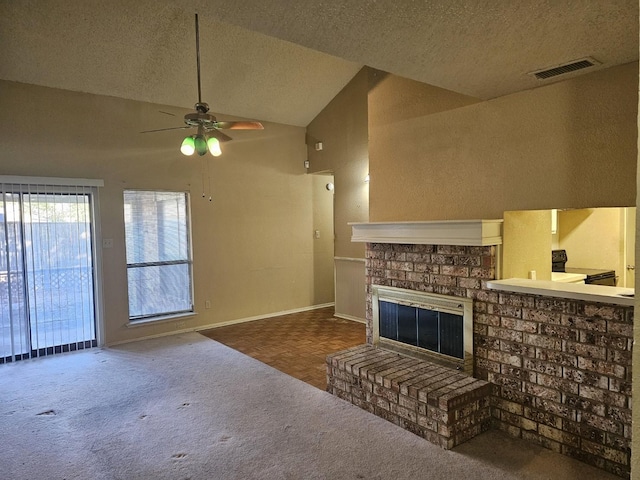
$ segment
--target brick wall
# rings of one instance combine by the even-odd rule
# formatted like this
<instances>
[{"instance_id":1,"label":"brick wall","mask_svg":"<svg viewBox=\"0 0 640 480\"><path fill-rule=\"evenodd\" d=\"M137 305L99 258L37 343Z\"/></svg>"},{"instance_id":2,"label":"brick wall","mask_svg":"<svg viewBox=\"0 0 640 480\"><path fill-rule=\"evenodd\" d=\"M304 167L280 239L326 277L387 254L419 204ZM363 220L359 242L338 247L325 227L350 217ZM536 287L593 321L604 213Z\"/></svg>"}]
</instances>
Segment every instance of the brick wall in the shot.
<instances>
[{"instance_id":1,"label":"brick wall","mask_svg":"<svg viewBox=\"0 0 640 480\"><path fill-rule=\"evenodd\" d=\"M367 342L372 343L371 285L376 284L470 298L474 299L474 333L475 377L492 382L493 425L516 437L521 437L624 477L629 477L631 428L631 361L633 308L531 295L511 294L488 290L485 282L495 278L496 253L494 247L379 244L367 244L366 274L367 292Z\"/></svg>"}]
</instances>

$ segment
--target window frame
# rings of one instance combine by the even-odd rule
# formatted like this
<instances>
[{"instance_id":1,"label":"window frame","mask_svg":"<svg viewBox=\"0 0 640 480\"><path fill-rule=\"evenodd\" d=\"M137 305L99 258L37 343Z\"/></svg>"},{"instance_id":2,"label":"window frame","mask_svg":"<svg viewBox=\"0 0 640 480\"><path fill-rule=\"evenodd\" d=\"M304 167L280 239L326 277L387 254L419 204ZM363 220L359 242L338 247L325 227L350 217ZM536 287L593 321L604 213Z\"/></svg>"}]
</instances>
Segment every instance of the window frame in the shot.
<instances>
[{"instance_id":1,"label":"window frame","mask_svg":"<svg viewBox=\"0 0 640 480\"><path fill-rule=\"evenodd\" d=\"M130 265L126 259L127 245L126 226L126 219L124 219L123 225L125 229L125 258L127 274L127 305L129 324L134 326L149 323L161 322L178 318L195 315L194 286L193 263L192 232L191 209L191 201L190 192L186 191L182 191L159 189L125 189L123 192L123 214L126 203L125 198L126 193L171 193L184 195L185 201L185 211L184 209L186 227L185 231L186 235L187 256L187 260L178 260L132 263ZM191 304L189 309L162 312L144 315L131 316L130 310L129 277L129 270L132 268L142 268L152 266L163 266L165 265L187 265L189 281L188 290Z\"/></svg>"}]
</instances>

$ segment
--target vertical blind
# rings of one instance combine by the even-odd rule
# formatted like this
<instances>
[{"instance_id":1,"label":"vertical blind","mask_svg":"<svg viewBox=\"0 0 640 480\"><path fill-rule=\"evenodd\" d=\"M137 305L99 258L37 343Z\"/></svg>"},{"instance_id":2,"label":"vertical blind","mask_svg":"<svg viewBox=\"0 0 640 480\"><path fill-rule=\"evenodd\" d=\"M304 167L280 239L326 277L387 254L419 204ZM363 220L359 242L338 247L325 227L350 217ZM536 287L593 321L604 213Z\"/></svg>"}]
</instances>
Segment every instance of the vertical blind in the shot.
<instances>
[{"instance_id":1,"label":"vertical blind","mask_svg":"<svg viewBox=\"0 0 640 480\"><path fill-rule=\"evenodd\" d=\"M133 321L193 311L191 272L192 265L189 232L188 195L182 192L124 191L126 247L129 303L129 317Z\"/></svg>"},{"instance_id":2,"label":"vertical blind","mask_svg":"<svg viewBox=\"0 0 640 480\"><path fill-rule=\"evenodd\" d=\"M95 284L93 232L93 204L94 187L88 186L0 183L0 363L19 359L96 346Z\"/></svg>"}]
</instances>

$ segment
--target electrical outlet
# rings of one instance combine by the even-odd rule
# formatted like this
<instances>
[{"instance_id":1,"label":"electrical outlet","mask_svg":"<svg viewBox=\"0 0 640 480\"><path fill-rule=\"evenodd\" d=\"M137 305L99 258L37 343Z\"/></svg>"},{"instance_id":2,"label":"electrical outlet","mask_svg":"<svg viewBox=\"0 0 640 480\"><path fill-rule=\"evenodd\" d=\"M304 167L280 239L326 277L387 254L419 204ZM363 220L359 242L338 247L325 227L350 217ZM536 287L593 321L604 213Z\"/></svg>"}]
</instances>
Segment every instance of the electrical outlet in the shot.
<instances>
[{"instance_id":1,"label":"electrical outlet","mask_svg":"<svg viewBox=\"0 0 640 480\"><path fill-rule=\"evenodd\" d=\"M210 309L211 307L211 302L210 300L206 300L205 303L205 309Z\"/></svg>"},{"instance_id":2,"label":"electrical outlet","mask_svg":"<svg viewBox=\"0 0 640 480\"><path fill-rule=\"evenodd\" d=\"M104 238L102 241L102 248L107 249L109 249L113 247L113 239L108 238Z\"/></svg>"},{"instance_id":3,"label":"electrical outlet","mask_svg":"<svg viewBox=\"0 0 640 480\"><path fill-rule=\"evenodd\" d=\"M184 321L177 321L179 322L175 322L175 329L181 329L186 327L186 322Z\"/></svg>"}]
</instances>

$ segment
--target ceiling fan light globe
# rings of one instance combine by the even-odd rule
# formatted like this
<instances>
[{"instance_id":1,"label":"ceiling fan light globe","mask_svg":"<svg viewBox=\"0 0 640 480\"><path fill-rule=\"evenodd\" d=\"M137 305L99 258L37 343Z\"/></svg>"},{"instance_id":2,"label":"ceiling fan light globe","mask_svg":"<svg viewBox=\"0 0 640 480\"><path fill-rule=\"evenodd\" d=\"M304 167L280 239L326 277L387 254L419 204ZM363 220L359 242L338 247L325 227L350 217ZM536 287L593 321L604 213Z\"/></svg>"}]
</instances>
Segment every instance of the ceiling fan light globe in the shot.
<instances>
[{"instance_id":1,"label":"ceiling fan light globe","mask_svg":"<svg viewBox=\"0 0 640 480\"><path fill-rule=\"evenodd\" d=\"M212 137L208 139L207 143L210 153L215 157L221 156L222 152L220 147L220 143L217 138Z\"/></svg>"},{"instance_id":2,"label":"ceiling fan light globe","mask_svg":"<svg viewBox=\"0 0 640 480\"><path fill-rule=\"evenodd\" d=\"M197 135L194 140L195 148L196 153L201 156L207 153L207 145L206 141L204 137L200 135Z\"/></svg>"},{"instance_id":3,"label":"ceiling fan light globe","mask_svg":"<svg viewBox=\"0 0 640 480\"><path fill-rule=\"evenodd\" d=\"M187 136L183 141L180 150L183 155L190 156L195 152L195 144L194 140L192 136Z\"/></svg>"}]
</instances>

